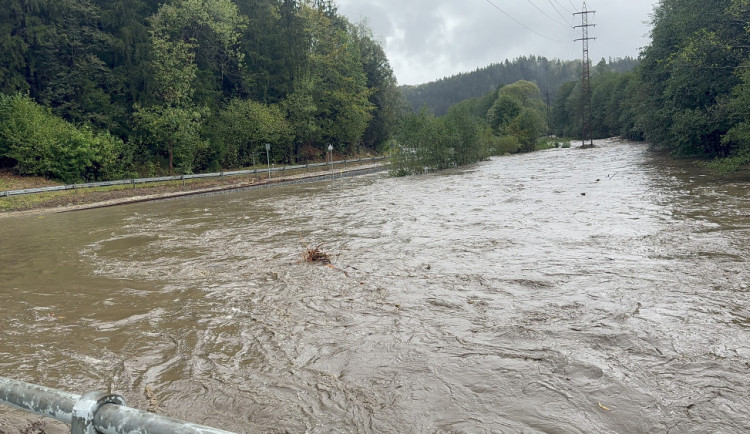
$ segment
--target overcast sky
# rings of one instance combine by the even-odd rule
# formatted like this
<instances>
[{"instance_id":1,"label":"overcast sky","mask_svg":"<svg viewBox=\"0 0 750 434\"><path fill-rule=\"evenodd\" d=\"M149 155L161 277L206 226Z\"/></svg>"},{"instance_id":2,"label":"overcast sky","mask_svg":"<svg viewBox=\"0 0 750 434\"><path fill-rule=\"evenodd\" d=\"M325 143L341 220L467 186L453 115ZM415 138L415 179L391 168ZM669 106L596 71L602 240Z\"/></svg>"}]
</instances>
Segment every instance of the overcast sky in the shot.
<instances>
[{"instance_id":1,"label":"overcast sky","mask_svg":"<svg viewBox=\"0 0 750 434\"><path fill-rule=\"evenodd\" d=\"M581 30L571 26L581 24L580 15L575 17L571 13L582 10L583 1L576 0L335 0L340 12L355 23L365 19L383 45L399 84L420 84L463 72L467 72L522 55L536 55L567 60L582 58L582 44L573 40L581 37ZM590 43L590 55L595 64L601 58L632 56L637 58L640 48L649 43L650 17L657 0L588 0L588 10L595 10L596 14L590 16L590 23L597 25L591 28L589 36L598 38Z\"/></svg>"}]
</instances>

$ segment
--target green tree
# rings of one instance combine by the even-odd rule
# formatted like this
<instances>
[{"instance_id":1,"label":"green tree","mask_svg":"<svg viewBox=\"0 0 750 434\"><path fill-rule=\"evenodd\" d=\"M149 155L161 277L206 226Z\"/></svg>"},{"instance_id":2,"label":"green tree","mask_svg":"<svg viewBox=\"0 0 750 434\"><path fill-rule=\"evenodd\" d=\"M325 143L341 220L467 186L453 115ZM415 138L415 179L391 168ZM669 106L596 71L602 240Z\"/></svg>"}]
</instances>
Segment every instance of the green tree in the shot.
<instances>
[{"instance_id":1,"label":"green tree","mask_svg":"<svg viewBox=\"0 0 750 434\"><path fill-rule=\"evenodd\" d=\"M196 100L196 80L199 76L198 57L218 61L220 76L215 82L219 86L223 83L225 66L233 56L239 64L242 60L242 55L237 49L241 27L245 24L238 14L237 7L230 0L180 0L174 3L162 5L151 20L152 28L151 34L154 75L159 102L148 107L136 107L135 118L146 135L146 140L158 149L160 145L166 147L170 173L174 172L175 164L184 173L191 173L197 154L206 143L200 136L205 110L199 109ZM202 106L207 105L206 93L210 88L210 81L202 80L204 86L199 99L203 102ZM206 49L205 39L214 42Z\"/></svg>"},{"instance_id":2,"label":"green tree","mask_svg":"<svg viewBox=\"0 0 750 434\"><path fill-rule=\"evenodd\" d=\"M339 21L331 18L331 4L327 2L304 2L301 13L305 19L306 29L313 43L309 55L309 69L307 76L314 81L313 96L317 112L315 117L320 126L323 141L334 143L340 151L350 153L365 131L370 120L373 107L369 100L372 92L367 86L367 77L363 69L359 47L351 33L341 27Z\"/></svg>"},{"instance_id":3,"label":"green tree","mask_svg":"<svg viewBox=\"0 0 750 434\"><path fill-rule=\"evenodd\" d=\"M200 133L205 115L205 111L200 110L196 107L178 107L164 104L143 108L136 106L134 114L134 119L141 129L145 136L144 140L153 147L159 146L166 154L170 174L174 173L175 167L181 173L192 173L196 157L207 145Z\"/></svg>"},{"instance_id":4,"label":"green tree","mask_svg":"<svg viewBox=\"0 0 750 434\"><path fill-rule=\"evenodd\" d=\"M482 134L485 129L485 124L482 119L472 114L468 106L457 105L451 108L443 118L449 130L453 133L451 146L455 154L455 164L459 166L471 164L485 159L489 157L491 153L487 141L483 140Z\"/></svg>"},{"instance_id":5,"label":"green tree","mask_svg":"<svg viewBox=\"0 0 750 434\"><path fill-rule=\"evenodd\" d=\"M744 0L720 0L708 3L697 0L662 0L654 10L651 44L644 50L638 77L642 98L636 102L633 112L636 118L635 124L652 144L682 155L726 156L732 153L731 142L721 139L732 127L726 111L726 101L740 81L735 71L746 57L743 50L738 48L750 44L745 27L750 16L742 6Z\"/></svg>"},{"instance_id":6,"label":"green tree","mask_svg":"<svg viewBox=\"0 0 750 434\"><path fill-rule=\"evenodd\" d=\"M285 154L285 159L293 158L293 150L288 146L291 142L291 131L284 112L279 105L267 105L250 100L234 99L221 112L216 120L214 149L221 153L216 157L223 167L240 167L259 164L258 154L264 152L264 143L270 143L275 153L279 149Z\"/></svg>"},{"instance_id":7,"label":"green tree","mask_svg":"<svg viewBox=\"0 0 750 434\"><path fill-rule=\"evenodd\" d=\"M369 103L373 107L372 116L362 137L362 143L366 148L376 151L391 138L397 126L398 119L406 110L406 104L401 94L398 90L396 79L383 49L376 41L371 31L364 22L352 28L354 37L359 46L362 66L367 78L367 87L371 92Z\"/></svg>"},{"instance_id":8,"label":"green tree","mask_svg":"<svg viewBox=\"0 0 750 434\"><path fill-rule=\"evenodd\" d=\"M521 112L524 107L518 99L507 93L498 95L497 99L487 113L487 119L494 131L498 135L507 135L509 125Z\"/></svg>"},{"instance_id":9,"label":"green tree","mask_svg":"<svg viewBox=\"0 0 750 434\"><path fill-rule=\"evenodd\" d=\"M536 108L541 108L542 106L541 92L538 86L531 82L524 80L520 80L512 84L501 87L498 92L498 96L508 96L518 101L523 107Z\"/></svg>"},{"instance_id":10,"label":"green tree","mask_svg":"<svg viewBox=\"0 0 750 434\"><path fill-rule=\"evenodd\" d=\"M427 108L423 108L420 112L407 114L402 120L396 140L392 143L391 156L392 169L391 174L398 176L403 176L423 173L430 163L430 148L432 135L434 131L435 117Z\"/></svg>"},{"instance_id":11,"label":"green tree","mask_svg":"<svg viewBox=\"0 0 750 434\"><path fill-rule=\"evenodd\" d=\"M520 152L529 152L534 151L539 137L541 137L546 129L546 123L542 114L537 110L526 107L521 110L518 116L513 119L508 127L508 135L517 138L521 145Z\"/></svg>"},{"instance_id":12,"label":"green tree","mask_svg":"<svg viewBox=\"0 0 750 434\"><path fill-rule=\"evenodd\" d=\"M135 106L134 119L144 133L146 142L156 151L165 151L167 155L169 173L174 173L175 164L182 173L191 173L196 155L204 143L201 139L200 132L203 115L193 101L194 92L193 83L196 77L197 67L193 60L192 45L181 40L171 41L163 37L156 26L152 36L156 89L162 102L147 107Z\"/></svg>"},{"instance_id":13,"label":"green tree","mask_svg":"<svg viewBox=\"0 0 750 434\"><path fill-rule=\"evenodd\" d=\"M513 84L501 87L497 93L497 99L487 113L487 121L497 136L513 137L520 145L519 150L524 152L533 151L539 138L547 128L543 113L545 108L539 88L533 83L521 80Z\"/></svg>"},{"instance_id":14,"label":"green tree","mask_svg":"<svg viewBox=\"0 0 750 434\"><path fill-rule=\"evenodd\" d=\"M318 110L314 97L314 91L316 80L308 76L301 76L295 80L293 92L281 103L286 113L293 137L294 155L306 161L319 157L324 151L320 148L315 148L314 143L319 142L322 136L321 127L316 118Z\"/></svg>"},{"instance_id":15,"label":"green tree","mask_svg":"<svg viewBox=\"0 0 750 434\"><path fill-rule=\"evenodd\" d=\"M723 161L719 161L714 164L715 168L721 171L733 171L750 164L750 55L736 72L741 81L733 90L727 106L729 122L733 125L722 138L722 143L729 151L728 157ZM735 0L729 9L729 17L736 22L745 23L747 18L750 14L750 0ZM746 27L747 31L750 35L750 27Z\"/></svg>"}]
</instances>

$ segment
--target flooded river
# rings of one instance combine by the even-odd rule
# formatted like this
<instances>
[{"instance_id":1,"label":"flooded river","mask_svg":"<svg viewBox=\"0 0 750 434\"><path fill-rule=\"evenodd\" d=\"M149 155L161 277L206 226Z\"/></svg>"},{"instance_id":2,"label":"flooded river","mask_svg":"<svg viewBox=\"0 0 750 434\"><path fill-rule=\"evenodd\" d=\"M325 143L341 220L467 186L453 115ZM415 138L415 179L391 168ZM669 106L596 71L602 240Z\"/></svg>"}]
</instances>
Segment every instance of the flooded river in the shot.
<instances>
[{"instance_id":1,"label":"flooded river","mask_svg":"<svg viewBox=\"0 0 750 434\"><path fill-rule=\"evenodd\" d=\"M389 178L383 174L316 183L45 216L0 219L0 375L79 393L108 388L124 396L129 405L236 432L479 433L740 433L750 431L750 193L749 183L718 181L702 174L690 164L669 162L649 153L645 145L604 141L594 150L562 149L494 159L469 168L407 178ZM332 267L301 262L305 241L331 255ZM0 425L11 433L18 414L0 407Z\"/></svg>"}]
</instances>

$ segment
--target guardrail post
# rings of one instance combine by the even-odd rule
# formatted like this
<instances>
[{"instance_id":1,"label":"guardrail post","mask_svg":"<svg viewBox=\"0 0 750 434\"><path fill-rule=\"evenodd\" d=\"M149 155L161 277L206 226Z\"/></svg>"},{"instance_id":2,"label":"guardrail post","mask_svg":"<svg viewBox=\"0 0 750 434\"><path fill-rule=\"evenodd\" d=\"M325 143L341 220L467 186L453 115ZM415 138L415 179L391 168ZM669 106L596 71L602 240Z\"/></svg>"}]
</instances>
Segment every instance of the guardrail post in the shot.
<instances>
[{"instance_id":1,"label":"guardrail post","mask_svg":"<svg viewBox=\"0 0 750 434\"><path fill-rule=\"evenodd\" d=\"M72 411L71 430L71 434L99 434L94 425L94 418L101 407L107 404L125 405L125 401L121 396L101 391L95 391L86 393L80 397L74 405Z\"/></svg>"}]
</instances>

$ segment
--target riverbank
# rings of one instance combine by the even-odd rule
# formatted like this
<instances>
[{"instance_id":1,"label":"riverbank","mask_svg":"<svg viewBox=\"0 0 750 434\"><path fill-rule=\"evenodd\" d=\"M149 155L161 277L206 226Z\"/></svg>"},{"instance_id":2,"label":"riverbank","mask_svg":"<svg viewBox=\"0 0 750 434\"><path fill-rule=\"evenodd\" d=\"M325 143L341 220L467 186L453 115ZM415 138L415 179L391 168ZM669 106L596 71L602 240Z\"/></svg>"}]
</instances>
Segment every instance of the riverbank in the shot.
<instances>
[{"instance_id":1,"label":"riverbank","mask_svg":"<svg viewBox=\"0 0 750 434\"><path fill-rule=\"evenodd\" d=\"M364 164L328 171L309 172L302 170L278 177L256 176L225 178L197 179L184 182L180 181L172 181L155 184L132 186L119 186L34 194L22 196L0 197L0 218L17 216L60 213L151 201L170 199L188 196L212 194L236 190L267 187L295 182L310 182L329 177L350 176L384 169L384 164ZM40 187L55 184L40 178L14 179L7 177L5 182L9 184L20 185L24 188Z\"/></svg>"}]
</instances>

